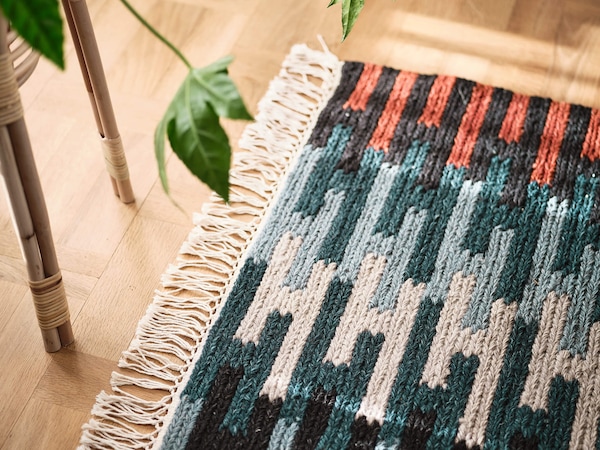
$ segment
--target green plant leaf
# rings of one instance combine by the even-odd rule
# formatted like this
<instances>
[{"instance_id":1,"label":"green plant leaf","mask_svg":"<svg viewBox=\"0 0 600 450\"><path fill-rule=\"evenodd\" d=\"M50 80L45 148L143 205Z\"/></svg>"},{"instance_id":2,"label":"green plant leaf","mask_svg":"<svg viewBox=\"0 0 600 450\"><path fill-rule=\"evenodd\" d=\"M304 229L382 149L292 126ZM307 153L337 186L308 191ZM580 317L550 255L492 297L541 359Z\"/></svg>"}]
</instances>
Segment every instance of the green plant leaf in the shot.
<instances>
[{"instance_id":1,"label":"green plant leaf","mask_svg":"<svg viewBox=\"0 0 600 450\"><path fill-rule=\"evenodd\" d=\"M0 0L0 7L13 28L36 50L46 57L60 68L64 70L64 63L63 44L64 40L63 25L60 13L58 0Z\"/></svg>"},{"instance_id":2,"label":"green plant leaf","mask_svg":"<svg viewBox=\"0 0 600 450\"><path fill-rule=\"evenodd\" d=\"M212 64L203 68L194 68L191 73L195 81L203 89L195 89L195 95L201 96L204 101L210 104L219 117L223 117L231 119L251 120L252 117L245 106L237 88L228 74L227 68L233 58L229 56L219 60Z\"/></svg>"},{"instance_id":3,"label":"green plant leaf","mask_svg":"<svg viewBox=\"0 0 600 450\"><path fill-rule=\"evenodd\" d=\"M329 8L330 7L340 2L338 1L340 0L331 0L327 7Z\"/></svg>"},{"instance_id":4,"label":"green plant leaf","mask_svg":"<svg viewBox=\"0 0 600 450\"><path fill-rule=\"evenodd\" d=\"M229 173L231 150L227 135L219 123L219 116L209 101L207 101L208 95L204 85L198 82L194 71L190 71L176 94L157 128L155 135L155 147L163 187L168 186L164 169L164 136L165 130L174 153L178 156L191 172L218 194L227 202L229 195Z\"/></svg>"},{"instance_id":5,"label":"green plant leaf","mask_svg":"<svg viewBox=\"0 0 600 450\"><path fill-rule=\"evenodd\" d=\"M208 66L191 69L180 87L155 131L155 152L159 169L159 174L163 188L168 195L169 189L165 166L164 141L166 135L174 152L184 163L192 173L228 202L229 186L229 174L231 151L228 138L219 121L220 117L235 119L251 120L252 116L247 110L236 86L228 75L227 68L232 61L232 57L225 57Z\"/></svg>"},{"instance_id":6,"label":"green plant leaf","mask_svg":"<svg viewBox=\"0 0 600 450\"><path fill-rule=\"evenodd\" d=\"M345 40L348 35L352 29L364 5L364 0L342 0L342 22L343 34L342 41ZM334 0L337 2L338 0Z\"/></svg>"},{"instance_id":7,"label":"green plant leaf","mask_svg":"<svg viewBox=\"0 0 600 450\"><path fill-rule=\"evenodd\" d=\"M155 156L157 161L160 180L164 191L169 195L169 185L166 171L165 152L165 138L168 119L166 114L156 127L154 138Z\"/></svg>"}]
</instances>

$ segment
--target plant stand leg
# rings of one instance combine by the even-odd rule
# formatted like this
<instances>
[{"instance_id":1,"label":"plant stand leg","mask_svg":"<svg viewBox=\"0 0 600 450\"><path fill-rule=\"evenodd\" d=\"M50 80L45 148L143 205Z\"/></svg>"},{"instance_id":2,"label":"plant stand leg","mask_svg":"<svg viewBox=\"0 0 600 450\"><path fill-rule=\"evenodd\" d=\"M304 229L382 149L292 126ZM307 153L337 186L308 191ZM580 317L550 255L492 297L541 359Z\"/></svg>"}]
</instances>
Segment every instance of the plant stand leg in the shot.
<instances>
[{"instance_id":1,"label":"plant stand leg","mask_svg":"<svg viewBox=\"0 0 600 450\"><path fill-rule=\"evenodd\" d=\"M15 227L20 239L21 249L26 262L30 286L45 348L49 352L58 351L64 345L70 344L73 340L65 294L60 272L60 270L47 278L42 257L41 246L47 246L42 239L38 239L20 175L18 169L14 152L7 127L0 127L0 164L6 188L10 201ZM58 313L56 317L61 324L56 323L54 312Z\"/></svg>"},{"instance_id":2,"label":"plant stand leg","mask_svg":"<svg viewBox=\"0 0 600 450\"><path fill-rule=\"evenodd\" d=\"M22 251L27 267L32 296L45 347L48 352L53 352L73 342L73 338L67 301L55 252L47 211L24 120L15 72L8 51L6 30L9 28L5 18L0 15L0 169L8 195L14 222L20 241Z\"/></svg>"},{"instance_id":3,"label":"plant stand leg","mask_svg":"<svg viewBox=\"0 0 600 450\"><path fill-rule=\"evenodd\" d=\"M129 176L126 158L118 129L98 48L87 5L85 0L62 0L63 7L78 58L85 85L88 92L101 141L106 164L113 186L116 195L125 203L132 203L135 199Z\"/></svg>"},{"instance_id":4,"label":"plant stand leg","mask_svg":"<svg viewBox=\"0 0 600 450\"><path fill-rule=\"evenodd\" d=\"M12 145L15 160L27 207L33 227L33 232L37 242L43 270L43 279L30 278L30 285L34 299L38 303L44 303L46 306L36 305L38 316L42 329L57 329L62 347L70 344L74 341L60 269L56 255L47 209L24 120L21 119L7 126L8 136ZM44 313L40 310L44 308L48 308ZM45 318L40 319L42 314Z\"/></svg>"}]
</instances>

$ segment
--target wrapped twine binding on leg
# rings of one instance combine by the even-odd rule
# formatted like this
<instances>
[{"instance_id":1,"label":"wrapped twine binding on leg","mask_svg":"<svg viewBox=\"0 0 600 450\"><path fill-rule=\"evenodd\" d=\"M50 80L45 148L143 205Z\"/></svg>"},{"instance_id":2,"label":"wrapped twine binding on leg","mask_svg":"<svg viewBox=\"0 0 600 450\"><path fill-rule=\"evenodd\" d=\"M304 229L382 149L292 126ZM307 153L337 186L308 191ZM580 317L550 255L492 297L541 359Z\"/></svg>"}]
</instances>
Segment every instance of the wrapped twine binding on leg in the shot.
<instances>
[{"instance_id":1,"label":"wrapped twine binding on leg","mask_svg":"<svg viewBox=\"0 0 600 450\"><path fill-rule=\"evenodd\" d=\"M40 281L31 281L29 282L39 325L42 330L48 330L56 328L70 320L70 316L61 274L60 272Z\"/></svg>"},{"instance_id":2,"label":"wrapped twine binding on leg","mask_svg":"<svg viewBox=\"0 0 600 450\"><path fill-rule=\"evenodd\" d=\"M10 53L0 54L0 126L6 126L17 121L23 117L23 110L18 89L18 86L13 67Z\"/></svg>"},{"instance_id":3,"label":"wrapped twine binding on leg","mask_svg":"<svg viewBox=\"0 0 600 450\"><path fill-rule=\"evenodd\" d=\"M106 167L110 175L116 180L129 180L129 172L121 137L120 137L110 139L105 137L101 139L101 141Z\"/></svg>"}]
</instances>

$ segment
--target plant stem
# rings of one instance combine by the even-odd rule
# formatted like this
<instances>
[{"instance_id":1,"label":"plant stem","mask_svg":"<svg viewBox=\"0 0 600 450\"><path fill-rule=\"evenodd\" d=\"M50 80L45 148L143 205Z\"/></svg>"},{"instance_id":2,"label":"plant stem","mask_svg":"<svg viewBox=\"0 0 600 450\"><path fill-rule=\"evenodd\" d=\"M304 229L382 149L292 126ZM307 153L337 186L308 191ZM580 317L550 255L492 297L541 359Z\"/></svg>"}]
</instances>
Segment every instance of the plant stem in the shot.
<instances>
[{"instance_id":1,"label":"plant stem","mask_svg":"<svg viewBox=\"0 0 600 450\"><path fill-rule=\"evenodd\" d=\"M191 70L193 69L192 65L176 46L168 40L161 34L140 15L133 7L128 0L120 0L123 5L134 15L141 24L145 27L178 56L179 59Z\"/></svg>"}]
</instances>

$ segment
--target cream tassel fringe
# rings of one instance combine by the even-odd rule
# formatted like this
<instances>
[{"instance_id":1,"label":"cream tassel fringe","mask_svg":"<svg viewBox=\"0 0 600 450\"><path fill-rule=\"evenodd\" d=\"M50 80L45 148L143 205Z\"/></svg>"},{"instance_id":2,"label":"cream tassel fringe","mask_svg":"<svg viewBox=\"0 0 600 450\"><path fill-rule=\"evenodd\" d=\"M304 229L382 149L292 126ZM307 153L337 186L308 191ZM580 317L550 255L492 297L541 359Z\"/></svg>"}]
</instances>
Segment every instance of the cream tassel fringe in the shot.
<instances>
[{"instance_id":1,"label":"cream tassel fringe","mask_svg":"<svg viewBox=\"0 0 600 450\"><path fill-rule=\"evenodd\" d=\"M279 75L272 81L266 94L259 104L255 123L248 126L242 135L230 175L230 205L225 205L215 194L194 219L195 227L181 248L179 257L162 278L163 291L158 291L144 318L140 321L134 338L118 365L124 373L113 372L111 380L112 394L101 392L97 397L90 421L83 426L79 449L146 449L160 445L168 420L179 403L179 387L183 388L196 359L200 354L204 338L213 323L243 260L247 248L257 232L315 124L319 114L333 93L339 81L342 63L325 48L324 52L312 50L304 45L296 45L286 58Z\"/></svg>"}]
</instances>

